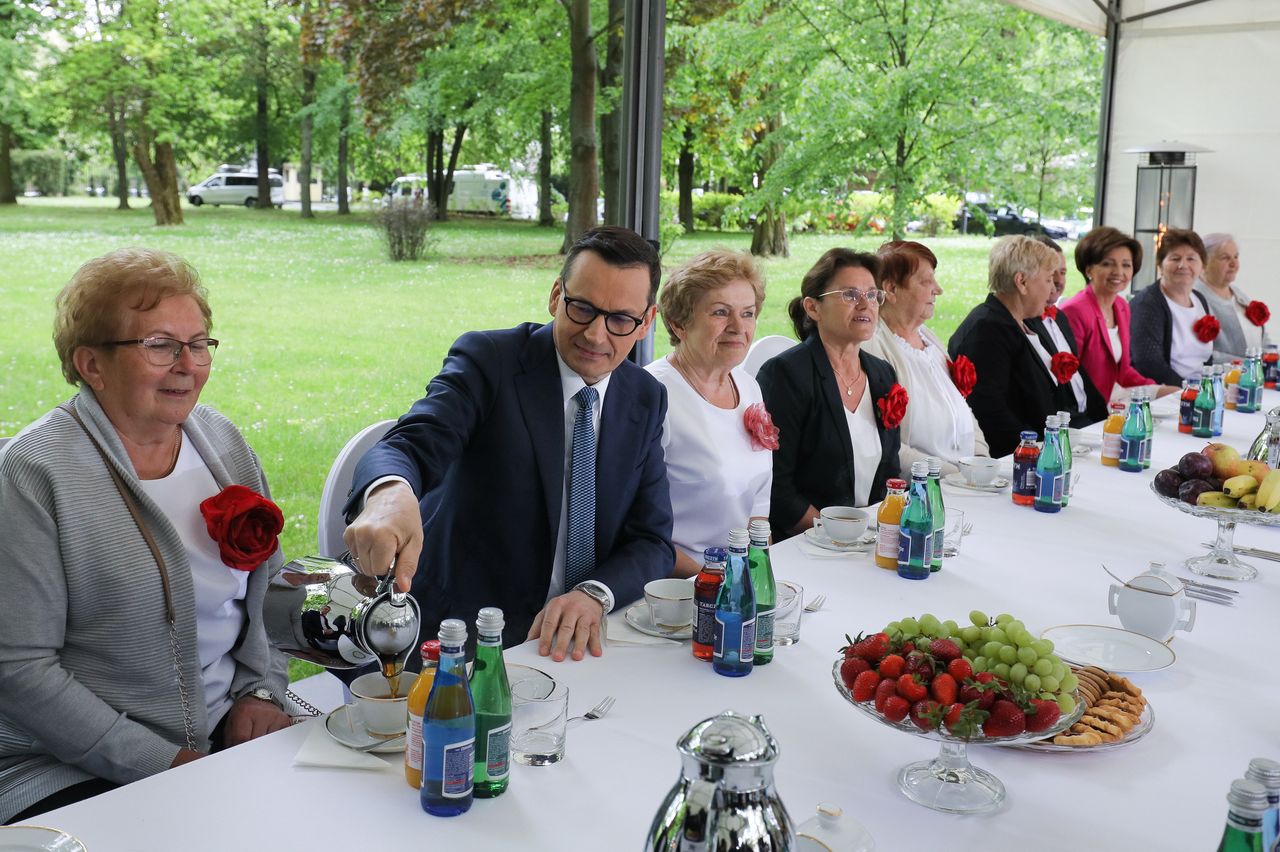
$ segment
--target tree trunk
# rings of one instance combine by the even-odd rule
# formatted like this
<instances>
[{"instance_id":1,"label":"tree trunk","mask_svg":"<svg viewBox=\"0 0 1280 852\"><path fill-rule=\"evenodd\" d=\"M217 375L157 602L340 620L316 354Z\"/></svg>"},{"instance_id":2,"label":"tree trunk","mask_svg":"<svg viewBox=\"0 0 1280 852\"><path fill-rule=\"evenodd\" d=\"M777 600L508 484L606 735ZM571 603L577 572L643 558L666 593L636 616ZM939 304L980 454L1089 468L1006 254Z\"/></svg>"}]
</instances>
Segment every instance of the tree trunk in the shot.
<instances>
[{"instance_id":1,"label":"tree trunk","mask_svg":"<svg viewBox=\"0 0 1280 852\"><path fill-rule=\"evenodd\" d=\"M117 210L130 210L128 201L129 191L127 166L128 162L128 148L123 111L117 107L114 96L109 96L107 103L109 118L109 131L116 174L116 194L118 198Z\"/></svg>"},{"instance_id":2,"label":"tree trunk","mask_svg":"<svg viewBox=\"0 0 1280 852\"><path fill-rule=\"evenodd\" d=\"M622 213L621 110L619 97L610 111L600 117L600 147L602 164L604 204L604 224L620 226ZM608 6L609 26L606 42L605 61L600 74L600 90L620 86L623 66L623 53L622 22L625 11L625 0L609 0Z\"/></svg>"},{"instance_id":3,"label":"tree trunk","mask_svg":"<svg viewBox=\"0 0 1280 852\"><path fill-rule=\"evenodd\" d=\"M159 226L179 225L183 223L183 216L177 194L176 164L171 143L154 142L154 159L151 151L154 134L144 125L139 131L133 149L135 160L148 188L155 223Z\"/></svg>"},{"instance_id":4,"label":"tree trunk","mask_svg":"<svg viewBox=\"0 0 1280 852\"><path fill-rule=\"evenodd\" d=\"M427 131L427 157L428 197L434 208L434 218L439 221L446 221L448 217L448 200L450 185L446 179L443 153L444 139L444 130L432 130Z\"/></svg>"},{"instance_id":5,"label":"tree trunk","mask_svg":"<svg viewBox=\"0 0 1280 852\"><path fill-rule=\"evenodd\" d=\"M453 187L453 178L460 152L461 145L467 130L467 125L459 124L454 129L454 136L447 167L444 175L443 184L444 190L442 197L446 203Z\"/></svg>"},{"instance_id":6,"label":"tree trunk","mask_svg":"<svg viewBox=\"0 0 1280 852\"><path fill-rule=\"evenodd\" d=\"M299 181L301 185L301 218L315 218L311 206L311 193L313 145L313 116L310 109L314 103L317 73L313 65L304 65L302 72L303 80L302 102L303 112L300 129L300 154Z\"/></svg>"},{"instance_id":7,"label":"tree trunk","mask_svg":"<svg viewBox=\"0 0 1280 852\"><path fill-rule=\"evenodd\" d=\"M12 142L12 129L10 124L0 122L0 204L16 204L17 202L12 170L10 150Z\"/></svg>"},{"instance_id":8,"label":"tree trunk","mask_svg":"<svg viewBox=\"0 0 1280 852\"><path fill-rule=\"evenodd\" d=\"M541 114L540 146L539 161L539 225L546 227L554 225L554 218L552 210L552 187L551 183L552 161L552 114L550 110L543 110Z\"/></svg>"},{"instance_id":9,"label":"tree trunk","mask_svg":"<svg viewBox=\"0 0 1280 852\"><path fill-rule=\"evenodd\" d=\"M692 193L695 161L693 149L694 133L690 125L685 126L682 143L677 166L678 184L678 203L679 219L686 233L693 233L695 226L693 210Z\"/></svg>"},{"instance_id":10,"label":"tree trunk","mask_svg":"<svg viewBox=\"0 0 1280 852\"><path fill-rule=\"evenodd\" d=\"M337 183L338 215L348 215L350 211L348 196L348 136L350 125L351 96L349 88L344 88L340 107L337 161Z\"/></svg>"},{"instance_id":11,"label":"tree trunk","mask_svg":"<svg viewBox=\"0 0 1280 852\"><path fill-rule=\"evenodd\" d=\"M265 24L259 24L259 66L255 81L256 95L256 111L255 122L257 173L257 209L272 209L270 181L268 90L268 41L266 37Z\"/></svg>"},{"instance_id":12,"label":"tree trunk","mask_svg":"<svg viewBox=\"0 0 1280 852\"><path fill-rule=\"evenodd\" d=\"M751 253L757 256L772 256L789 257L788 235L784 213L774 203L768 203L759 213L754 224ZM781 116L772 116L765 121L762 129L755 134L755 147L759 149L757 178L759 186L763 186L768 171L781 155L780 145L774 138L782 123Z\"/></svg>"},{"instance_id":13,"label":"tree trunk","mask_svg":"<svg viewBox=\"0 0 1280 852\"><path fill-rule=\"evenodd\" d=\"M591 34L590 0L569 0L571 65L570 136L571 140L569 210L561 252L565 253L580 235L596 225L596 201L598 194L597 149L595 115L597 61Z\"/></svg>"}]
</instances>

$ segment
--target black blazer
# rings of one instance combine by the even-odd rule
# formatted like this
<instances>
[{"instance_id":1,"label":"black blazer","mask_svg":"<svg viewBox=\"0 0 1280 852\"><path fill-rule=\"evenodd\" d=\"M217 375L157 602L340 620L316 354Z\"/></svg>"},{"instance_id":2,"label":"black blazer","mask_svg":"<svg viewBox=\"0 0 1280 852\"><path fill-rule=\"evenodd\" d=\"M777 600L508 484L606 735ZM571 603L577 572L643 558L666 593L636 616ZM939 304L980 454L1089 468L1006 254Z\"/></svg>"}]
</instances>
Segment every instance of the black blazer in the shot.
<instances>
[{"instance_id":1,"label":"black blazer","mask_svg":"<svg viewBox=\"0 0 1280 852\"><path fill-rule=\"evenodd\" d=\"M775 538L786 538L811 505L818 509L835 505L854 505L854 464L852 443L835 374L816 330L802 343L765 362L757 376L766 406L779 430L779 449L774 451L770 523ZM899 428L885 429L876 413L881 446L881 460L874 474L869 500L872 504L884 499L887 480L898 475L900 438ZM897 381L894 369L885 361L864 351L859 355L873 402L886 394Z\"/></svg>"},{"instance_id":2,"label":"black blazer","mask_svg":"<svg viewBox=\"0 0 1280 852\"><path fill-rule=\"evenodd\" d=\"M1078 373L1082 380L1086 402L1084 411L1078 411L1078 403L1069 383L1057 387L1059 410L1071 412L1070 427L1082 428L1105 419L1109 413L1107 402L1082 368ZM1058 351L1055 341L1046 326L1043 318L1038 317L1024 321L1028 327L1035 331L1046 351L1053 355ZM1062 333L1070 353L1079 357L1079 348L1065 313L1060 310L1054 321Z\"/></svg>"},{"instance_id":3,"label":"black blazer","mask_svg":"<svg viewBox=\"0 0 1280 852\"><path fill-rule=\"evenodd\" d=\"M422 609L423 637L433 636L441 619L454 616L472 624L481 606L500 606L505 614L504 645L523 643L535 615L543 608L550 583L565 479L565 411L551 325L526 324L505 330L467 333L457 340L424 396L358 464L346 510L349 519L361 506L364 491L373 480L389 473L405 477L421 500L426 540L412 590ZM625 360L612 372L602 411L596 461L596 567L591 576L609 586L619 606L641 597L646 582L667 576L674 565L671 507L661 437L666 411L666 389L643 369Z\"/></svg>"},{"instance_id":4,"label":"black blazer","mask_svg":"<svg viewBox=\"0 0 1280 852\"><path fill-rule=\"evenodd\" d=\"M1184 379L1174 371L1170 363L1172 340L1172 313L1162 293L1159 279L1154 284L1147 286L1129 300L1131 312L1130 325L1130 345L1131 363L1138 372L1164 385L1180 386ZM1202 294L1193 290L1191 295L1199 301L1206 314L1211 313L1206 299ZM1204 363L1211 363L1211 358Z\"/></svg>"},{"instance_id":5,"label":"black blazer","mask_svg":"<svg viewBox=\"0 0 1280 852\"><path fill-rule=\"evenodd\" d=\"M951 359L964 354L975 364L977 383L967 400L986 438L992 458L1009 454L1018 446L1020 431L1031 430L1042 436L1046 417L1060 410L1057 394L1058 385L1046 370L1041 358L1006 307L992 294L970 312L949 340L948 349Z\"/></svg>"}]
</instances>

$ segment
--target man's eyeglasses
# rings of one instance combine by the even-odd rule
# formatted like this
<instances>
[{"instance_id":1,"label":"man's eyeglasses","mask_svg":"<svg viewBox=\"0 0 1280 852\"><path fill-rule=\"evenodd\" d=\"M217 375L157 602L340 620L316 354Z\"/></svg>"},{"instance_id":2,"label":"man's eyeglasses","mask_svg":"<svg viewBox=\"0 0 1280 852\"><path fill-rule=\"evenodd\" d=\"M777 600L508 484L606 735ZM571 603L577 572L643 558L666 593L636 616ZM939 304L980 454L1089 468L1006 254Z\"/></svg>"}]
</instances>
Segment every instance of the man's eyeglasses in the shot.
<instances>
[{"instance_id":1,"label":"man's eyeglasses","mask_svg":"<svg viewBox=\"0 0 1280 852\"><path fill-rule=\"evenodd\" d=\"M598 308L588 301L569 297L562 294L562 299L567 317L576 324L588 326L600 315L605 316L605 328L612 335L620 337L630 335L642 324L644 320L622 312L608 312Z\"/></svg>"},{"instance_id":2,"label":"man's eyeglasses","mask_svg":"<svg viewBox=\"0 0 1280 852\"><path fill-rule=\"evenodd\" d=\"M141 348L148 362L154 366L167 367L177 363L181 356L184 347L189 349L194 363L199 366L206 366L210 364L214 353L219 343L218 339L206 338L185 342L173 338L153 336L146 338L103 342L102 346L128 346L137 345Z\"/></svg>"},{"instance_id":3,"label":"man's eyeglasses","mask_svg":"<svg viewBox=\"0 0 1280 852\"><path fill-rule=\"evenodd\" d=\"M855 288L846 289L829 291L819 294L816 298L821 298L828 295L839 294L844 301L851 304L862 301L874 302L878 305L885 303L886 292L879 289L870 289L865 291Z\"/></svg>"}]
</instances>

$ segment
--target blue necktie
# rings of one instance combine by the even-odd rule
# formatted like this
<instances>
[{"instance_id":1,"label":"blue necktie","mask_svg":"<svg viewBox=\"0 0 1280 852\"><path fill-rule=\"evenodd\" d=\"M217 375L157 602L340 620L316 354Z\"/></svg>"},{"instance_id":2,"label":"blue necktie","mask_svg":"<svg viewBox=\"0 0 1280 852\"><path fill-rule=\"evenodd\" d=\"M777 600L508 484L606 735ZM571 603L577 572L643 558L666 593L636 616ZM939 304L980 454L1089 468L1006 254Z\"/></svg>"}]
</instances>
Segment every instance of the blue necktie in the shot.
<instances>
[{"instance_id":1,"label":"blue necktie","mask_svg":"<svg viewBox=\"0 0 1280 852\"><path fill-rule=\"evenodd\" d=\"M592 414L598 392L592 387L586 385L573 396L579 406L574 422L570 463L570 476L567 505L568 512L566 542L565 591L569 591L591 575L595 568L595 441Z\"/></svg>"}]
</instances>

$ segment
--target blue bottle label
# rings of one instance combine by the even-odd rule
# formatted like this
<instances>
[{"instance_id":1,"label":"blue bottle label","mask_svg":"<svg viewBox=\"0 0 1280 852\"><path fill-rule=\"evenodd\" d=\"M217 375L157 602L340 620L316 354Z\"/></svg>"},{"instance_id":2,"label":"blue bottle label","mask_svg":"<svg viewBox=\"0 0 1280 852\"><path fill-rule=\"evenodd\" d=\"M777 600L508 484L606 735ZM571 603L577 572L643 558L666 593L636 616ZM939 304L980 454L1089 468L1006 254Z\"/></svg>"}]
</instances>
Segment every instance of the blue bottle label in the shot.
<instances>
[{"instance_id":1,"label":"blue bottle label","mask_svg":"<svg viewBox=\"0 0 1280 852\"><path fill-rule=\"evenodd\" d=\"M767 653L773 651L774 641L774 610L770 610L763 612L757 612L754 630L755 632L753 646L756 652Z\"/></svg>"},{"instance_id":2,"label":"blue bottle label","mask_svg":"<svg viewBox=\"0 0 1280 852\"><path fill-rule=\"evenodd\" d=\"M1063 476L1059 473L1041 472L1037 471L1037 501L1061 506L1063 490Z\"/></svg>"},{"instance_id":3,"label":"blue bottle label","mask_svg":"<svg viewBox=\"0 0 1280 852\"><path fill-rule=\"evenodd\" d=\"M900 565L914 565L928 567L932 561L933 549L932 545L934 536L932 532L927 532L912 530L904 526L900 526L899 533L899 542L898 561Z\"/></svg>"},{"instance_id":4,"label":"blue bottle label","mask_svg":"<svg viewBox=\"0 0 1280 852\"><path fill-rule=\"evenodd\" d=\"M747 663L753 661L756 638L756 619L753 618L742 623L741 632L741 640L737 650L737 655L740 662Z\"/></svg>"},{"instance_id":5,"label":"blue bottle label","mask_svg":"<svg viewBox=\"0 0 1280 852\"><path fill-rule=\"evenodd\" d=\"M725 623L720 617L718 611L713 613L713 658L717 660L723 660L725 652Z\"/></svg>"},{"instance_id":6,"label":"blue bottle label","mask_svg":"<svg viewBox=\"0 0 1280 852\"><path fill-rule=\"evenodd\" d=\"M486 760L486 773L488 780L501 780L509 775L509 744L512 728L512 724L509 720L506 724L490 730L487 737Z\"/></svg>"},{"instance_id":7,"label":"blue bottle label","mask_svg":"<svg viewBox=\"0 0 1280 852\"><path fill-rule=\"evenodd\" d=\"M702 645L711 645L716 641L715 620L716 602L714 598L696 599L696 610L693 642Z\"/></svg>"},{"instance_id":8,"label":"blue bottle label","mask_svg":"<svg viewBox=\"0 0 1280 852\"><path fill-rule=\"evenodd\" d=\"M1031 496L1035 494L1035 462L1016 462L1015 466L1013 486L1015 493L1026 496Z\"/></svg>"},{"instance_id":9,"label":"blue bottle label","mask_svg":"<svg viewBox=\"0 0 1280 852\"><path fill-rule=\"evenodd\" d=\"M1180 425L1189 427L1193 424L1194 408L1194 398L1190 399L1183 399L1180 404L1179 415Z\"/></svg>"},{"instance_id":10,"label":"blue bottle label","mask_svg":"<svg viewBox=\"0 0 1280 852\"><path fill-rule=\"evenodd\" d=\"M441 795L446 798L462 798L472 794L475 739L472 737L466 740L448 744L443 747L441 756L442 774L442 784Z\"/></svg>"}]
</instances>

